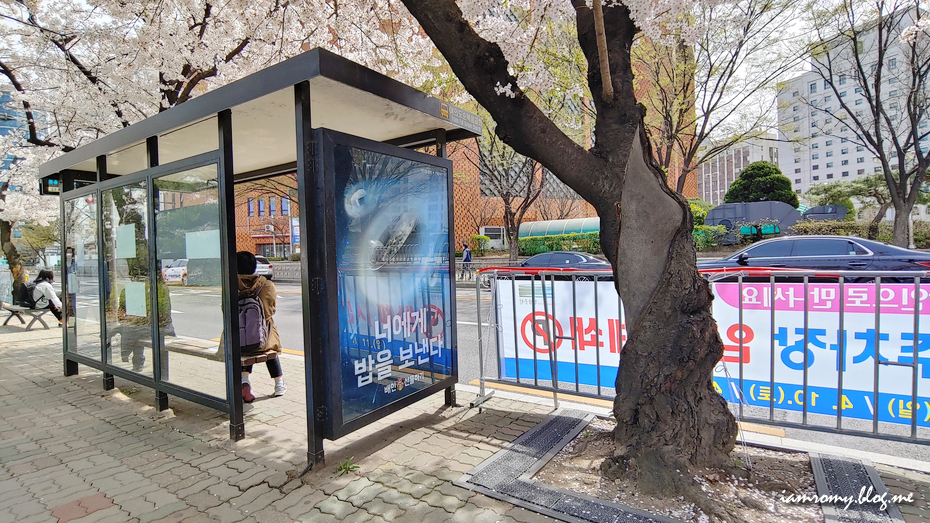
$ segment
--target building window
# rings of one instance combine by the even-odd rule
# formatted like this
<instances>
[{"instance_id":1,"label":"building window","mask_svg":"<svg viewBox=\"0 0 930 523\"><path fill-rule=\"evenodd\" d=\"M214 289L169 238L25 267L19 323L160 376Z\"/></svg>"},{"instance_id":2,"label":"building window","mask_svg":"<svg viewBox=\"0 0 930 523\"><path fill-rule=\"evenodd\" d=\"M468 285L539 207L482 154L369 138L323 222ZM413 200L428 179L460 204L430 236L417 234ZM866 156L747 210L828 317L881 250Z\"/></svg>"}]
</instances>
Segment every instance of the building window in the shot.
<instances>
[{"instance_id":1,"label":"building window","mask_svg":"<svg viewBox=\"0 0 930 523\"><path fill-rule=\"evenodd\" d=\"M824 123L825 125L828 124L832 123L832 118L828 117L826 117Z\"/></svg>"},{"instance_id":2,"label":"building window","mask_svg":"<svg viewBox=\"0 0 930 523\"><path fill-rule=\"evenodd\" d=\"M896 57L894 58L890 58L888 62L888 65L890 70L894 70L897 68Z\"/></svg>"},{"instance_id":3,"label":"building window","mask_svg":"<svg viewBox=\"0 0 930 523\"><path fill-rule=\"evenodd\" d=\"M812 128L816 128L818 124L816 120L815 120L811 122L811 126Z\"/></svg>"},{"instance_id":4,"label":"building window","mask_svg":"<svg viewBox=\"0 0 930 523\"><path fill-rule=\"evenodd\" d=\"M857 146L856 149L857 152L861 152L864 151L864 146Z\"/></svg>"},{"instance_id":5,"label":"building window","mask_svg":"<svg viewBox=\"0 0 930 523\"><path fill-rule=\"evenodd\" d=\"M829 95L828 95L824 97L824 102L830 102L832 99L833 98ZM825 85L824 88L827 89L827 86L825 81Z\"/></svg>"},{"instance_id":6,"label":"building window","mask_svg":"<svg viewBox=\"0 0 930 523\"><path fill-rule=\"evenodd\" d=\"M819 148L819 144L815 142L816 143L812 143L811 147L813 148L811 149L817 149Z\"/></svg>"},{"instance_id":7,"label":"building window","mask_svg":"<svg viewBox=\"0 0 930 523\"><path fill-rule=\"evenodd\" d=\"M819 159L819 153L815 153L812 155L812 159L816 160Z\"/></svg>"},{"instance_id":8,"label":"building window","mask_svg":"<svg viewBox=\"0 0 930 523\"><path fill-rule=\"evenodd\" d=\"M854 90L855 93L860 94L862 92L862 88L860 87L856 87Z\"/></svg>"},{"instance_id":9,"label":"building window","mask_svg":"<svg viewBox=\"0 0 930 523\"><path fill-rule=\"evenodd\" d=\"M874 168L874 172L877 173L882 173L882 168L881 166L877 166Z\"/></svg>"},{"instance_id":10,"label":"building window","mask_svg":"<svg viewBox=\"0 0 930 523\"><path fill-rule=\"evenodd\" d=\"M863 175L865 171L864 169L860 169L857 171L857 175Z\"/></svg>"},{"instance_id":11,"label":"building window","mask_svg":"<svg viewBox=\"0 0 930 523\"><path fill-rule=\"evenodd\" d=\"M855 116L858 117L862 117L863 113L862 110L856 110L855 112Z\"/></svg>"},{"instance_id":12,"label":"building window","mask_svg":"<svg viewBox=\"0 0 930 523\"><path fill-rule=\"evenodd\" d=\"M819 165L817 164L815 164L812 166L812 170L819 170Z\"/></svg>"},{"instance_id":13,"label":"building window","mask_svg":"<svg viewBox=\"0 0 930 523\"><path fill-rule=\"evenodd\" d=\"M826 157L832 157L833 155L833 151L827 151L826 153Z\"/></svg>"},{"instance_id":14,"label":"building window","mask_svg":"<svg viewBox=\"0 0 930 523\"><path fill-rule=\"evenodd\" d=\"M802 180L800 179L802 178L797 178L796 180L795 178L795 183L798 184L800 184Z\"/></svg>"},{"instance_id":15,"label":"building window","mask_svg":"<svg viewBox=\"0 0 930 523\"><path fill-rule=\"evenodd\" d=\"M248 200L248 216L252 217L255 216L254 211L254 201L251 197Z\"/></svg>"},{"instance_id":16,"label":"building window","mask_svg":"<svg viewBox=\"0 0 930 523\"><path fill-rule=\"evenodd\" d=\"M815 181L819 180L819 176L814 176L811 178Z\"/></svg>"},{"instance_id":17,"label":"building window","mask_svg":"<svg viewBox=\"0 0 930 523\"><path fill-rule=\"evenodd\" d=\"M831 179L833 178L833 174L827 174L826 177L827 179Z\"/></svg>"},{"instance_id":18,"label":"building window","mask_svg":"<svg viewBox=\"0 0 930 523\"><path fill-rule=\"evenodd\" d=\"M264 198L258 200L258 216L264 216L265 214L265 203Z\"/></svg>"},{"instance_id":19,"label":"building window","mask_svg":"<svg viewBox=\"0 0 930 523\"><path fill-rule=\"evenodd\" d=\"M827 168L832 168L833 166L833 162L827 162L826 167Z\"/></svg>"},{"instance_id":20,"label":"building window","mask_svg":"<svg viewBox=\"0 0 930 523\"><path fill-rule=\"evenodd\" d=\"M276 198L274 197L269 197L269 216L275 216L276 214Z\"/></svg>"},{"instance_id":21,"label":"building window","mask_svg":"<svg viewBox=\"0 0 930 523\"><path fill-rule=\"evenodd\" d=\"M800 159L799 157L795 157L794 159L794 163L800 163Z\"/></svg>"},{"instance_id":22,"label":"building window","mask_svg":"<svg viewBox=\"0 0 930 523\"><path fill-rule=\"evenodd\" d=\"M841 93L840 91L839 97L842 98L846 97L847 92L846 91L842 91Z\"/></svg>"},{"instance_id":23,"label":"building window","mask_svg":"<svg viewBox=\"0 0 930 523\"><path fill-rule=\"evenodd\" d=\"M839 77L839 85L845 85L845 84L847 80L847 75L843 74L842 73Z\"/></svg>"},{"instance_id":24,"label":"building window","mask_svg":"<svg viewBox=\"0 0 930 523\"><path fill-rule=\"evenodd\" d=\"M842 159L841 165L845 165L844 166L849 164L849 160L844 159L843 161Z\"/></svg>"},{"instance_id":25,"label":"building window","mask_svg":"<svg viewBox=\"0 0 930 523\"><path fill-rule=\"evenodd\" d=\"M849 176L849 172L847 171L843 171L841 174L842 177L847 177Z\"/></svg>"},{"instance_id":26,"label":"building window","mask_svg":"<svg viewBox=\"0 0 930 523\"><path fill-rule=\"evenodd\" d=\"M798 116L794 116L793 119L794 122L796 122L800 120L800 117Z\"/></svg>"},{"instance_id":27,"label":"building window","mask_svg":"<svg viewBox=\"0 0 930 523\"><path fill-rule=\"evenodd\" d=\"M846 138L841 138L841 143L847 143L848 141L848 139ZM844 131L845 133L845 130Z\"/></svg>"},{"instance_id":28,"label":"building window","mask_svg":"<svg viewBox=\"0 0 930 523\"><path fill-rule=\"evenodd\" d=\"M889 94L891 95L889 96L897 96L899 92L896 88L895 90L891 90Z\"/></svg>"},{"instance_id":29,"label":"building window","mask_svg":"<svg viewBox=\"0 0 930 523\"><path fill-rule=\"evenodd\" d=\"M829 87L830 85L828 80L824 79L823 82L823 89L826 91Z\"/></svg>"},{"instance_id":30,"label":"building window","mask_svg":"<svg viewBox=\"0 0 930 523\"><path fill-rule=\"evenodd\" d=\"M895 77L891 77L888 79L888 83L891 84L897 83L897 80L899 80Z\"/></svg>"},{"instance_id":31,"label":"building window","mask_svg":"<svg viewBox=\"0 0 930 523\"><path fill-rule=\"evenodd\" d=\"M795 168L795 173L797 174L801 172L801 169L799 168Z\"/></svg>"},{"instance_id":32,"label":"building window","mask_svg":"<svg viewBox=\"0 0 930 523\"><path fill-rule=\"evenodd\" d=\"M855 106L862 105L863 101L862 99L857 99L855 102Z\"/></svg>"},{"instance_id":33,"label":"building window","mask_svg":"<svg viewBox=\"0 0 930 523\"><path fill-rule=\"evenodd\" d=\"M794 106L793 109L794 112L798 112L799 110L799 106Z\"/></svg>"},{"instance_id":34,"label":"building window","mask_svg":"<svg viewBox=\"0 0 930 523\"><path fill-rule=\"evenodd\" d=\"M833 145L833 140L827 140L824 145L828 147Z\"/></svg>"},{"instance_id":35,"label":"building window","mask_svg":"<svg viewBox=\"0 0 930 523\"><path fill-rule=\"evenodd\" d=\"M817 92L817 84L816 82L812 82L809 86L809 90L810 94L816 94Z\"/></svg>"},{"instance_id":36,"label":"building window","mask_svg":"<svg viewBox=\"0 0 930 523\"><path fill-rule=\"evenodd\" d=\"M798 97L799 95L799 91L793 91L792 96L793 97Z\"/></svg>"},{"instance_id":37,"label":"building window","mask_svg":"<svg viewBox=\"0 0 930 523\"><path fill-rule=\"evenodd\" d=\"M284 216L288 216L289 214L289 200L286 198L281 198L281 215Z\"/></svg>"},{"instance_id":38,"label":"building window","mask_svg":"<svg viewBox=\"0 0 930 523\"><path fill-rule=\"evenodd\" d=\"M842 148L841 150L841 154L848 154L848 148Z\"/></svg>"},{"instance_id":39,"label":"building window","mask_svg":"<svg viewBox=\"0 0 930 523\"><path fill-rule=\"evenodd\" d=\"M857 159L857 163L864 163L864 157L858 157Z\"/></svg>"}]
</instances>

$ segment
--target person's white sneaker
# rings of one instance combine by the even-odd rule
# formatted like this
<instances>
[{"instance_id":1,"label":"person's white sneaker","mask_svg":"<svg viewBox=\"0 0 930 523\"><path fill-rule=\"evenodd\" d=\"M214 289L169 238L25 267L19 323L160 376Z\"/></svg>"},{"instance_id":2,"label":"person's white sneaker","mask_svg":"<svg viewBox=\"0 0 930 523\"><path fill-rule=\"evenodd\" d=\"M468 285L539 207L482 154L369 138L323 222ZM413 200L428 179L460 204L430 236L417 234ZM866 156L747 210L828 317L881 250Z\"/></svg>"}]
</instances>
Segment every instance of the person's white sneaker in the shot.
<instances>
[{"instance_id":1,"label":"person's white sneaker","mask_svg":"<svg viewBox=\"0 0 930 523\"><path fill-rule=\"evenodd\" d=\"M273 396L278 397L282 396L286 393L287 389L286 383L282 377L280 380L275 380L275 388Z\"/></svg>"}]
</instances>

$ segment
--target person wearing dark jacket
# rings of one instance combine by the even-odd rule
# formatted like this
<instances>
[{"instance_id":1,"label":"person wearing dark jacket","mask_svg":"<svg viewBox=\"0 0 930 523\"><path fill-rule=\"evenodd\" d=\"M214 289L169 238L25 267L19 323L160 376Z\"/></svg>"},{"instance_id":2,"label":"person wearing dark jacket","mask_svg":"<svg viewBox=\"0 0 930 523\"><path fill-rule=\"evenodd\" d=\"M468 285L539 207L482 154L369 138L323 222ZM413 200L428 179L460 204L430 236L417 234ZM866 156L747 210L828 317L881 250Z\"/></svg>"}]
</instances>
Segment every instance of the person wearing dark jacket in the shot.
<instances>
[{"instance_id":1,"label":"person wearing dark jacket","mask_svg":"<svg viewBox=\"0 0 930 523\"><path fill-rule=\"evenodd\" d=\"M268 327L268 335L262 351L274 350L280 355L282 351L279 335L273 320L276 308L276 290L274 284L263 276L254 274L257 264L255 255L246 251L239 251L237 255L238 293L240 299L252 295L258 290L257 299L261 304L264 317ZM287 390L279 357L265 361L270 375L275 381L274 397L283 396ZM255 397L252 393L249 377L252 371L252 365L242 367L242 389L243 401L247 403L254 401Z\"/></svg>"}]
</instances>

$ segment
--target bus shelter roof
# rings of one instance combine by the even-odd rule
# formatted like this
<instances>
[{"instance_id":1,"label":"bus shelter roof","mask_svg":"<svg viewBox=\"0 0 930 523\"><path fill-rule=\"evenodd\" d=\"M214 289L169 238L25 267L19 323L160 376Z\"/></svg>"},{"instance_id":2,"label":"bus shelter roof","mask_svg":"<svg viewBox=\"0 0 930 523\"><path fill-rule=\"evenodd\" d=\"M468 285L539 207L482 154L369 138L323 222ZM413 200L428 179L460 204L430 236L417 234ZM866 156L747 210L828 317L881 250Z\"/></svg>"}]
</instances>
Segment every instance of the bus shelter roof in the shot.
<instances>
[{"instance_id":1,"label":"bus shelter roof","mask_svg":"<svg viewBox=\"0 0 930 523\"><path fill-rule=\"evenodd\" d=\"M53 178L63 171L96 173L97 157L107 156L106 173L111 176L136 172L146 167L146 139L158 136L159 164L218 149L216 114L228 109L232 115L234 175L239 179L271 172L283 172L296 164L297 153L294 85L307 81L310 87L312 127L330 129L361 137L404 147L424 146L443 141L456 141L481 135L481 122L478 116L328 51L317 48L255 73L96 140L43 164L39 169L42 178Z\"/></svg>"}]
</instances>

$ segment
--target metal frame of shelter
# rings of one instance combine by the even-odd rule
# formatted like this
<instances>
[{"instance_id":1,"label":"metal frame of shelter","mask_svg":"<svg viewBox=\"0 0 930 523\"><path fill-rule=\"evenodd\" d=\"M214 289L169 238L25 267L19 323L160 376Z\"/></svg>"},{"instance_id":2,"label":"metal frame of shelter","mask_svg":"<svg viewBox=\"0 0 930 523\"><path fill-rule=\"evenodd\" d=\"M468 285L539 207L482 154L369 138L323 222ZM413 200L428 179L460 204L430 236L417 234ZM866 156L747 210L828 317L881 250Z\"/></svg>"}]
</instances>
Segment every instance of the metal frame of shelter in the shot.
<instances>
[{"instance_id":1,"label":"metal frame of shelter","mask_svg":"<svg viewBox=\"0 0 930 523\"><path fill-rule=\"evenodd\" d=\"M60 195L63 244L69 239L64 210L80 198L99 202L106 191L136 183L146 191L143 218L148 234L144 240L148 266L134 289L144 287L146 323L140 329L163 345L151 341L152 375L144 375L113 363L108 332L109 268L106 264L102 203L95 206L96 290L99 294L100 356L79 352L69 345L68 328L63 335L64 375L77 375L79 363L102 371L104 389L114 388L114 376L155 389L157 409L168 409L168 394L230 414L230 437L237 441L245 436L240 377L239 331L237 305L236 243L234 184L279 174L297 173L300 236L302 240L301 278L309 467L323 460L323 438L335 439L443 389L447 404L455 404L454 385L457 381L457 353L455 329L454 244L451 201L452 187L451 163L446 157L446 142L481 136L481 124L477 116L327 51L316 48L106 136L41 165L41 193ZM434 172L443 185L436 194L446 194L447 227L440 252L431 252L435 270L430 279L449 283L434 288L453 297L445 305L443 329L447 351L445 372L435 373L431 358L428 376L397 400L385 401L369 412L344 417L342 384L348 364L340 355L346 320L340 317L341 259L337 241L345 243L334 218L340 172L332 151L335 146L354 147ZM173 174L214 168L218 235L222 318L225 399L168 381L166 356L159 317L161 292L147 292L161 286L155 218L160 211L155 182ZM435 157L412 150L423 146L436 146ZM69 277L62 277L62 296L79 291L69 288ZM121 308L129 293L125 288L117 299ZM66 326L73 313L64 307Z\"/></svg>"}]
</instances>

